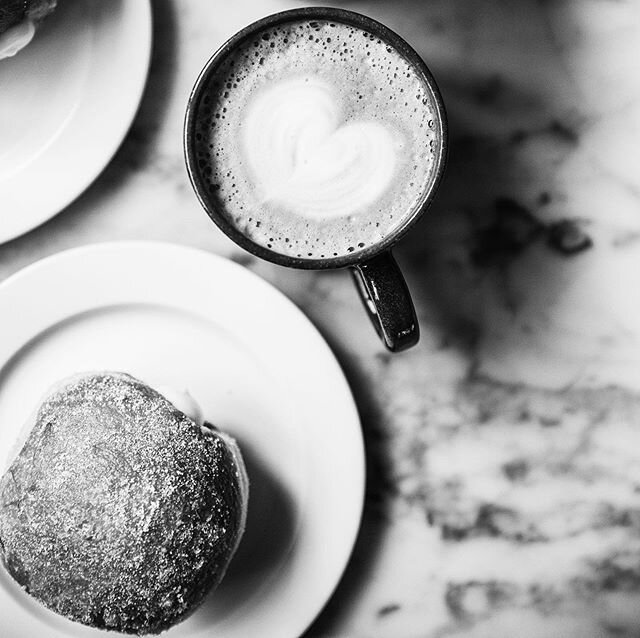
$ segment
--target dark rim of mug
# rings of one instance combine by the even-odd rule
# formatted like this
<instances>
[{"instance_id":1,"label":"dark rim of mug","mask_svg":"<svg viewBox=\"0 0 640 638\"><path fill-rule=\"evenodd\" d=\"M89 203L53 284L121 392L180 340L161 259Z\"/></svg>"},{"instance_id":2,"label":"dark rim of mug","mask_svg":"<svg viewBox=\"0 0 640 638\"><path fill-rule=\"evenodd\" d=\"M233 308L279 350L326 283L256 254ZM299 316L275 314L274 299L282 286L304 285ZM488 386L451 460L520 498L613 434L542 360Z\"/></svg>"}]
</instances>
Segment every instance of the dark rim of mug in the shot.
<instances>
[{"instance_id":1,"label":"dark rim of mug","mask_svg":"<svg viewBox=\"0 0 640 638\"><path fill-rule=\"evenodd\" d=\"M448 149L446 113L440 93L434 78L426 64L413 48L400 36L381 23L365 15L348 10L329 7L305 7L272 14L247 26L227 40L208 60L197 79L188 100L184 125L184 150L187 169L192 186L201 204L214 223L237 244L249 252L263 259L279 265L304 269L329 269L358 265L387 250L401 238L417 221L429 206L441 181L445 166ZM423 78L430 91L435 107L440 137L439 149L434 162L435 169L419 200L412 211L396 229L379 242L353 253L327 258L301 258L289 256L267 248L253 241L234 227L216 207L214 200L208 194L197 163L195 149L195 135L201 96L222 63L238 45L264 30L284 23L314 19L331 21L357 27L378 37L388 43L406 59Z\"/></svg>"}]
</instances>

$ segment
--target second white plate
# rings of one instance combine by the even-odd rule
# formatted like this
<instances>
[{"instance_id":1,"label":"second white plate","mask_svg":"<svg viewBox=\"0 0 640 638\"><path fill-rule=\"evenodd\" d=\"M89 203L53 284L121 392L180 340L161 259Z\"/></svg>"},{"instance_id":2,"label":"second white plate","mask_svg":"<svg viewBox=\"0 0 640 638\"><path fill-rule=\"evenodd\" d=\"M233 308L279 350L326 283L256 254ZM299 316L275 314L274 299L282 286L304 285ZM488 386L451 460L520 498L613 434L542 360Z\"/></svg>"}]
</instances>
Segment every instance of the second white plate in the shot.
<instances>
[{"instance_id":1,"label":"second white plate","mask_svg":"<svg viewBox=\"0 0 640 638\"><path fill-rule=\"evenodd\" d=\"M104 168L122 141L135 115L146 80L151 50L151 11L149 0L75 0L60 2L55 12L44 21L30 44L14 57L0 60L0 243L27 232L60 211L79 195Z\"/></svg>"},{"instance_id":2,"label":"second white plate","mask_svg":"<svg viewBox=\"0 0 640 638\"><path fill-rule=\"evenodd\" d=\"M364 454L358 415L345 378L325 342L303 314L278 291L240 266L198 250L166 244L128 242L91 246L62 253L27 268L0 285L0 315L4 320L0 338L0 467L4 467L19 430L48 388L62 377L87 370L121 370L150 383L188 389L203 407L205 418L237 437L246 458L251 484L247 531L223 584L192 617L167 632L169 637L268 638L296 638L307 627L331 594L348 560L359 524L364 492ZM23 593L0 566L0 619L12 618L9 628L2 621L3 638L101 637L107 634L69 621L49 611Z\"/></svg>"}]
</instances>

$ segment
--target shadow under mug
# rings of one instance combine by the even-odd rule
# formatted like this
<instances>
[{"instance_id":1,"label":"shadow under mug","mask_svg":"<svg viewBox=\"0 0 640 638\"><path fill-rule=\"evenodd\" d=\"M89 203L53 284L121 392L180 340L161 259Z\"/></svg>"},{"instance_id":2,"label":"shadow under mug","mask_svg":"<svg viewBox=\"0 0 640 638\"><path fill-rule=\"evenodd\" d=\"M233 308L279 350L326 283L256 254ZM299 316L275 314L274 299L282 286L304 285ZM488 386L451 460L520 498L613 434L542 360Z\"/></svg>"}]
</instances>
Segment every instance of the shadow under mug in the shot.
<instances>
[{"instance_id":1,"label":"shadow under mug","mask_svg":"<svg viewBox=\"0 0 640 638\"><path fill-rule=\"evenodd\" d=\"M327 7L306 7L273 14L249 25L233 36L209 59L197 79L188 101L184 129L184 149L187 168L192 185L200 202L211 219L235 242L246 250L261 258L283 266L318 270L350 267L366 310L377 332L390 351L397 352L415 345L419 339L419 326L409 291L403 276L391 252L391 248L409 229L429 206L443 174L447 150L447 130L445 108L433 76L420 56L398 35L382 24L364 15L350 11ZM398 52L424 81L431 94L438 143L430 178L417 202L398 227L378 242L357 253L325 258L300 258L279 253L256 243L231 224L209 194L207 178L202 175L196 151L196 136L202 97L223 63L239 45L267 29L284 23L313 20L329 21L355 27L376 36Z\"/></svg>"}]
</instances>

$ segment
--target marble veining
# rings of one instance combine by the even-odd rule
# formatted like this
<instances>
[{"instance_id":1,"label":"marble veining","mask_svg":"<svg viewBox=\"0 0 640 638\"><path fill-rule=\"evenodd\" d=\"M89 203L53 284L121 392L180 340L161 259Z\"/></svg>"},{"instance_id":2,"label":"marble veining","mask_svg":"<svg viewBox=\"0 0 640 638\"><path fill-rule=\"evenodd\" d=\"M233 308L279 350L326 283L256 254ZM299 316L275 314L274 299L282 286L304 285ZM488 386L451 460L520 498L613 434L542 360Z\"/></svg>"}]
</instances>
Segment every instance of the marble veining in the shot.
<instances>
[{"instance_id":1,"label":"marble veining","mask_svg":"<svg viewBox=\"0 0 640 638\"><path fill-rule=\"evenodd\" d=\"M0 279L44 255L87 242L129 238L167 239L204 248L236 260L275 284L302 308L330 342L345 369L360 408L367 445L369 479L363 525L350 566L330 603L307 633L306 638L631 638L640 636L640 157L640 7L631 0L486 0L352 0L338 3L383 21L407 38L434 70L449 113L451 148L447 174L433 207L396 250L416 302L423 334L419 347L395 357L385 352L370 328L346 272L297 272L264 263L239 250L210 224L193 195L182 163L181 126L188 93L201 66L226 37L261 15L304 3L280 0L243 0L213 5L202 0L185 3L157 0L153 67L140 112L122 148L96 183L61 215L24 237L0 247Z\"/></svg>"}]
</instances>

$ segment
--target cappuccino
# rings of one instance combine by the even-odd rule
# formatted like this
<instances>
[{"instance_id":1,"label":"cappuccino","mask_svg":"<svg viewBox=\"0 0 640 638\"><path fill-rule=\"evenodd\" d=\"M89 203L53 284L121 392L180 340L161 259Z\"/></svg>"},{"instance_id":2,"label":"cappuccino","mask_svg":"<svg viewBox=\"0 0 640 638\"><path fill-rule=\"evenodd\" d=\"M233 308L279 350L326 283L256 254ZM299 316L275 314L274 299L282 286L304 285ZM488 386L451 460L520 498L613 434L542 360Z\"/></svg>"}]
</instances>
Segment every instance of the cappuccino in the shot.
<instances>
[{"instance_id":1,"label":"cappuccino","mask_svg":"<svg viewBox=\"0 0 640 638\"><path fill-rule=\"evenodd\" d=\"M195 151L200 175L218 211L234 228L257 244L281 254L302 259L334 258L356 253L382 241L411 216L435 178L440 147L438 113L431 89L424 78L402 54L381 38L357 27L327 20L295 21L270 27L242 42L223 60L197 106Z\"/></svg>"}]
</instances>

